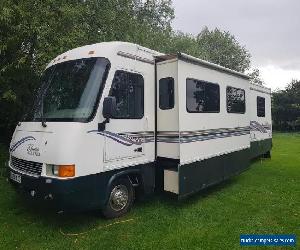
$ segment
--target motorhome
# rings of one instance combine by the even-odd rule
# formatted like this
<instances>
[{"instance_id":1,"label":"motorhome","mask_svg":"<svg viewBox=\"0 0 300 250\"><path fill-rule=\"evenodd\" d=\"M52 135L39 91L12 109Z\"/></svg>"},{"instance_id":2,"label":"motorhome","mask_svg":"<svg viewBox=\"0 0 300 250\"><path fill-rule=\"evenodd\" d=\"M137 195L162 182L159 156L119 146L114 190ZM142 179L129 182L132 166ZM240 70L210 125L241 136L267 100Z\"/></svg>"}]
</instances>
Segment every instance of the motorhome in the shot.
<instances>
[{"instance_id":1,"label":"motorhome","mask_svg":"<svg viewBox=\"0 0 300 250\"><path fill-rule=\"evenodd\" d=\"M32 108L17 125L11 141L9 165L11 182L31 198L49 204L54 204L58 211L86 209L100 209L107 218L119 217L130 210L135 197L152 194L155 190L169 192L181 199L209 186L222 181L247 169L250 164L250 160L261 155L269 158L272 145L271 109L270 89L249 83L249 76L182 53L171 55L160 53L135 44L120 42L105 42L73 49L58 56L50 62L41 78L41 84Z\"/></svg>"}]
</instances>

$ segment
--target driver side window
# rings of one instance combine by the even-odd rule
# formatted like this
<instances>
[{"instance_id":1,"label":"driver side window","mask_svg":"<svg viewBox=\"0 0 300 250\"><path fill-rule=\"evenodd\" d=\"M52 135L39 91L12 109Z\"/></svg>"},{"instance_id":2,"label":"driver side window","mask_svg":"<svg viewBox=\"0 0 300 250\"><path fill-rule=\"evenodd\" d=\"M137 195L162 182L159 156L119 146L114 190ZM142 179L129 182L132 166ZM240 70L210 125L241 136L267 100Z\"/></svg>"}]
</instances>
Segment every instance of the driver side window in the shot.
<instances>
[{"instance_id":1,"label":"driver side window","mask_svg":"<svg viewBox=\"0 0 300 250\"><path fill-rule=\"evenodd\" d=\"M109 96L112 96L116 98L116 102L117 110L114 119L141 119L144 115L144 80L142 75L135 73L118 70L115 74Z\"/></svg>"}]
</instances>

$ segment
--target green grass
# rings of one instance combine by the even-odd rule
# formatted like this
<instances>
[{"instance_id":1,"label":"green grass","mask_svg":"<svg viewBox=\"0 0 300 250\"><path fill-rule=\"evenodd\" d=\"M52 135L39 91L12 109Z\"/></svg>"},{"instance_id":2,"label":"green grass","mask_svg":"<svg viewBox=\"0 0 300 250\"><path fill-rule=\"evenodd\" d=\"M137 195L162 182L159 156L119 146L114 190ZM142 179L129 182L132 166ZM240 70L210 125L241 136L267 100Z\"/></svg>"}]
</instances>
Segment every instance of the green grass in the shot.
<instances>
[{"instance_id":1,"label":"green grass","mask_svg":"<svg viewBox=\"0 0 300 250\"><path fill-rule=\"evenodd\" d=\"M4 178L0 179L0 249L7 249L148 249L257 249L239 246L239 234L296 234L299 242L300 235L300 134L274 134L272 160L259 160L253 163L250 170L221 184L200 193L182 202L178 202L167 197L155 197L145 202L138 202L129 214L122 218L114 220L104 220L97 211L78 214L70 214L56 215L26 203L17 195ZM63 233L84 233L74 236L63 235Z\"/></svg>"}]
</instances>

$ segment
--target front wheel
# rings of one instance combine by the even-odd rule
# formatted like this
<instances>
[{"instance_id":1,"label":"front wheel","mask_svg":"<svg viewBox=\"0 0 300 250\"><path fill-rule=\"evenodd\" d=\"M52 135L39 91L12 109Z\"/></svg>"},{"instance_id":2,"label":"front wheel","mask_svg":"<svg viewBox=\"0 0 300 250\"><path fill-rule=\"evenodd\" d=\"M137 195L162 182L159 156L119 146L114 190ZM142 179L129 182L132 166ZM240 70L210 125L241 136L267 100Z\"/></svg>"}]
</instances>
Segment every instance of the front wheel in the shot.
<instances>
[{"instance_id":1,"label":"front wheel","mask_svg":"<svg viewBox=\"0 0 300 250\"><path fill-rule=\"evenodd\" d=\"M134 188L133 188L131 183L128 178L120 178L122 179L118 179L113 182L110 188L109 198L106 203L104 208L102 211L103 215L107 218L114 218L119 217L125 214L131 209L134 199Z\"/></svg>"}]
</instances>

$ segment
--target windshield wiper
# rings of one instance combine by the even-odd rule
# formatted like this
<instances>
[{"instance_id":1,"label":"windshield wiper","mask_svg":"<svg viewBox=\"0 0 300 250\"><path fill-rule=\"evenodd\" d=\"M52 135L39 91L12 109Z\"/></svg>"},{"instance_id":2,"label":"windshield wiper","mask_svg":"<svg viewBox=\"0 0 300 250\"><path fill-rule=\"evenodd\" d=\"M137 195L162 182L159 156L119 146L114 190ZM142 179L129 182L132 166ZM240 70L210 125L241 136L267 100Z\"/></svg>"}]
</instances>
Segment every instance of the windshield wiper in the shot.
<instances>
[{"instance_id":1,"label":"windshield wiper","mask_svg":"<svg viewBox=\"0 0 300 250\"><path fill-rule=\"evenodd\" d=\"M41 95L40 102L41 100L40 107L40 114L41 122L43 127L47 127L47 126L44 116L44 98L47 93L47 91L50 85L51 81L52 80L50 80L53 73L53 71L51 75L49 80L44 83L41 87Z\"/></svg>"},{"instance_id":2,"label":"windshield wiper","mask_svg":"<svg viewBox=\"0 0 300 250\"><path fill-rule=\"evenodd\" d=\"M44 100L45 92L42 96L41 101L41 122L43 127L47 127L47 125L45 121L44 114L43 115L44 111Z\"/></svg>"},{"instance_id":3,"label":"windshield wiper","mask_svg":"<svg viewBox=\"0 0 300 250\"><path fill-rule=\"evenodd\" d=\"M34 112L36 110L37 106L37 101L36 101L38 94L39 89L35 89L33 96L34 96L34 102L29 105L28 106L25 110L25 112L21 119L20 120L17 125L20 126L21 126L22 122L26 121L28 116L31 110L31 112Z\"/></svg>"}]
</instances>

